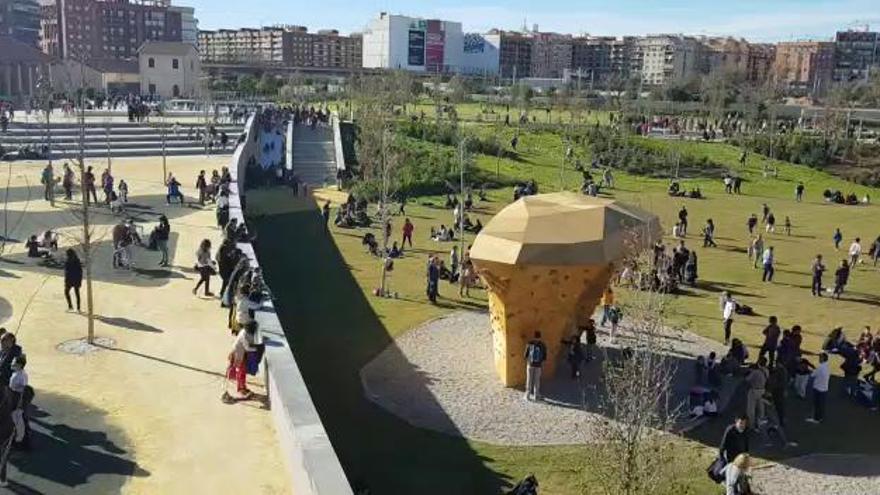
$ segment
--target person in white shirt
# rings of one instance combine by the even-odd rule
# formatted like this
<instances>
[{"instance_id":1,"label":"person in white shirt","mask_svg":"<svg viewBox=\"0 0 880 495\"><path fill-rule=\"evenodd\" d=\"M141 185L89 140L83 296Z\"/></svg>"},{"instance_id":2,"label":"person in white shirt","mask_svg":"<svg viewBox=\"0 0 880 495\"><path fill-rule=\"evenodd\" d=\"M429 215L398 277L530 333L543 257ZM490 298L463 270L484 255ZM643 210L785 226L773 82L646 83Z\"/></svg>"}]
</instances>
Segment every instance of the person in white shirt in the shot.
<instances>
[{"instance_id":1,"label":"person in white shirt","mask_svg":"<svg viewBox=\"0 0 880 495\"><path fill-rule=\"evenodd\" d=\"M811 376L813 380L813 392L814 410L813 417L806 420L811 423L820 423L824 419L825 409L825 405L829 388L830 372L828 360L828 354L823 352L819 357L819 366L812 372Z\"/></svg>"},{"instance_id":2,"label":"person in white shirt","mask_svg":"<svg viewBox=\"0 0 880 495\"><path fill-rule=\"evenodd\" d=\"M236 379L237 392L244 398L248 398L253 394L247 387L246 379L247 373L247 353L256 351L257 335L257 321L252 321L247 324L243 330L238 333L229 356L229 369L227 373L227 377Z\"/></svg>"},{"instance_id":3,"label":"person in white shirt","mask_svg":"<svg viewBox=\"0 0 880 495\"><path fill-rule=\"evenodd\" d=\"M849 249L850 267L854 270L859 260L860 256L862 252L862 248L860 242L860 238L857 237L851 245Z\"/></svg>"},{"instance_id":4,"label":"person in white shirt","mask_svg":"<svg viewBox=\"0 0 880 495\"><path fill-rule=\"evenodd\" d=\"M721 302L721 307L723 320L724 338L725 345L729 345L732 331L733 316L734 316L736 308L736 302L726 290L722 295Z\"/></svg>"},{"instance_id":5,"label":"person in white shirt","mask_svg":"<svg viewBox=\"0 0 880 495\"><path fill-rule=\"evenodd\" d=\"M771 282L775 271L774 266L775 259L774 254L774 247L770 246L764 251L762 257L763 269L762 282Z\"/></svg>"}]
</instances>

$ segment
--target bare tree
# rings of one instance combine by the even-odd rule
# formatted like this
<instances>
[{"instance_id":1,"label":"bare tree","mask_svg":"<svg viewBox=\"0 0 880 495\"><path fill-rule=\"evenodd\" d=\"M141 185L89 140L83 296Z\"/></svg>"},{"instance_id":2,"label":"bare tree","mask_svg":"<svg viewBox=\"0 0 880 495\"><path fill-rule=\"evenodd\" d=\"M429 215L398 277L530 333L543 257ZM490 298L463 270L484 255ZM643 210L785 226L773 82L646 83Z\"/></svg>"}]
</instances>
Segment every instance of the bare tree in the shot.
<instances>
[{"instance_id":1,"label":"bare tree","mask_svg":"<svg viewBox=\"0 0 880 495\"><path fill-rule=\"evenodd\" d=\"M665 296L653 291L632 291L623 309L628 326L618 337L621 350L615 354L608 352L603 363L603 389L599 395L599 408L604 417L599 426L593 447L596 453L594 467L601 481L601 487L607 494L638 495L662 493L675 483L674 474L668 468L675 440L670 433L679 415L679 408L673 397L673 380L676 369L673 359L662 351L670 334L667 322L668 307ZM638 266L651 266L650 254L643 251L628 261ZM684 488L677 493L687 493Z\"/></svg>"}]
</instances>

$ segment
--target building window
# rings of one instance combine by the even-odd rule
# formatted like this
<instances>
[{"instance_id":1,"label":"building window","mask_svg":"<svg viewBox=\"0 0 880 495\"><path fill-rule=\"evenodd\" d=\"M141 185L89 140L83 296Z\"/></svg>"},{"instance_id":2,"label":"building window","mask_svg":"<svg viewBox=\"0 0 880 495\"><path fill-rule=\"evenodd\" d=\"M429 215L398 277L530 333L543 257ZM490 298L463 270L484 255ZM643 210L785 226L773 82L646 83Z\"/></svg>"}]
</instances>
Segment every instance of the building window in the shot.
<instances>
[{"instance_id":1,"label":"building window","mask_svg":"<svg viewBox=\"0 0 880 495\"><path fill-rule=\"evenodd\" d=\"M179 86L175 84L174 86L173 84L172 93L173 97L179 97L180 95L180 93Z\"/></svg>"},{"instance_id":2,"label":"building window","mask_svg":"<svg viewBox=\"0 0 880 495\"><path fill-rule=\"evenodd\" d=\"M151 68L155 68L155 59L153 58L149 58L148 61L148 67Z\"/></svg>"},{"instance_id":3,"label":"building window","mask_svg":"<svg viewBox=\"0 0 880 495\"><path fill-rule=\"evenodd\" d=\"M152 95L156 93L156 85L151 83L151 84L148 85L148 93Z\"/></svg>"},{"instance_id":4,"label":"building window","mask_svg":"<svg viewBox=\"0 0 880 495\"><path fill-rule=\"evenodd\" d=\"M179 59L175 58L176 59L172 59L172 68L176 70L179 69Z\"/></svg>"}]
</instances>

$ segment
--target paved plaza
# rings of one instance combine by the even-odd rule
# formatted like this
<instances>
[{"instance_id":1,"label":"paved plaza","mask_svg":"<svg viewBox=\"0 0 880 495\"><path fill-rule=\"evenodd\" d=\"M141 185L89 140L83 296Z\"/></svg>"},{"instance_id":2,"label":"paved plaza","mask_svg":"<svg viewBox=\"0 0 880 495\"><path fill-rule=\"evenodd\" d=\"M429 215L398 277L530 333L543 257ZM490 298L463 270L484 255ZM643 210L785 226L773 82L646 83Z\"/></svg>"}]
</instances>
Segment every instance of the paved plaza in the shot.
<instances>
[{"instance_id":1,"label":"paved plaza","mask_svg":"<svg viewBox=\"0 0 880 495\"><path fill-rule=\"evenodd\" d=\"M72 341L86 336L87 322L83 315L67 311L63 293L63 270L27 257L24 240L49 228L61 230L61 252L81 237L78 217L70 212L71 205L60 200L54 208L43 200L39 181L44 162L0 163L0 201L8 179L8 214L0 218L0 236L6 222L9 241L0 260L0 324L16 334L28 357L29 378L36 392L33 451L13 454L10 484L16 493L133 493L156 494L189 493L289 493L287 475L265 400L256 400L228 405L221 402L226 362L233 340L226 326L226 316L217 299L193 296L195 251L201 239L211 239L215 250L220 240L213 208L193 205L166 207L160 158L113 160L113 176L129 183L129 213L143 229L144 241L162 213L168 216L171 226L171 269L159 268L159 253L135 247L133 271L111 268L112 243L108 229L122 219L104 207L94 210L96 253L93 268L97 336L104 347L81 355L64 352ZM228 157L168 158L168 168L182 183L188 202L193 202L195 177L200 169L219 169L230 161ZM260 382L252 377L251 387L259 396L266 393ZM106 160L92 160L98 176L106 165ZM212 290L219 292L219 278L214 276ZM85 311L85 282L82 295Z\"/></svg>"}]
</instances>

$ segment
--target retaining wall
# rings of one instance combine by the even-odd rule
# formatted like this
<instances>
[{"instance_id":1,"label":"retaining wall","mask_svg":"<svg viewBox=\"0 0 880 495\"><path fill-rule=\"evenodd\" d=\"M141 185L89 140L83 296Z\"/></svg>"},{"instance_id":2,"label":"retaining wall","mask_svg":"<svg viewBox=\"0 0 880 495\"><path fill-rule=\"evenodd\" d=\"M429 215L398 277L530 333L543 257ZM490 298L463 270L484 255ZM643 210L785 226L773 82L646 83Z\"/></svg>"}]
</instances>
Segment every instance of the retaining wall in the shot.
<instances>
[{"instance_id":1,"label":"retaining wall","mask_svg":"<svg viewBox=\"0 0 880 495\"><path fill-rule=\"evenodd\" d=\"M255 315L266 347L263 370L278 441L288 469L294 495L349 495L353 493L312 400L285 335L284 330L276 315L272 301L268 301ZM235 151L229 168L233 179L230 189L230 218L237 218L239 222L245 222L243 206L246 202L245 166L251 157L259 158L260 149L255 138L258 134L255 123L255 117L251 115L245 127L246 139ZM238 246L250 260L252 266L260 266L251 243L239 243ZM289 168L292 163L292 140L289 140L287 163Z\"/></svg>"}]
</instances>

